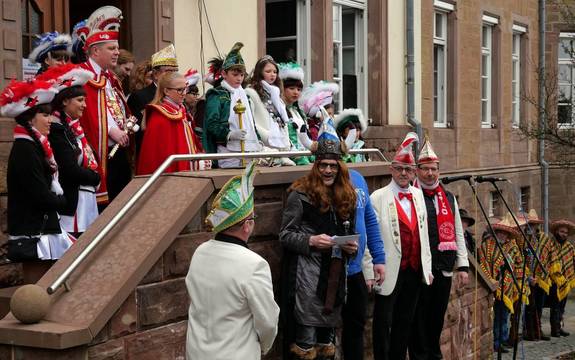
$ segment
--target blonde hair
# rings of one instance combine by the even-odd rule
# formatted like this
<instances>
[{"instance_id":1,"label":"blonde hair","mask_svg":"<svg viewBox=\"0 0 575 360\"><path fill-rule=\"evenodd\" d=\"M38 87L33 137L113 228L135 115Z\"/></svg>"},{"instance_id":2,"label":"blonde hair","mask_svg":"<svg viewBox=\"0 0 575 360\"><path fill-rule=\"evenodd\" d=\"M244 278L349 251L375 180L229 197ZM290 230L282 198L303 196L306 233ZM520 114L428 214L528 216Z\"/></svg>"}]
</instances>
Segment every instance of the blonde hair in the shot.
<instances>
[{"instance_id":1,"label":"blonde hair","mask_svg":"<svg viewBox=\"0 0 575 360\"><path fill-rule=\"evenodd\" d=\"M156 93L153 100L152 100L151 104L160 104L164 97L164 90L170 87L174 80L181 79L186 79L183 75L177 72L169 72L162 74L158 81Z\"/></svg>"}]
</instances>

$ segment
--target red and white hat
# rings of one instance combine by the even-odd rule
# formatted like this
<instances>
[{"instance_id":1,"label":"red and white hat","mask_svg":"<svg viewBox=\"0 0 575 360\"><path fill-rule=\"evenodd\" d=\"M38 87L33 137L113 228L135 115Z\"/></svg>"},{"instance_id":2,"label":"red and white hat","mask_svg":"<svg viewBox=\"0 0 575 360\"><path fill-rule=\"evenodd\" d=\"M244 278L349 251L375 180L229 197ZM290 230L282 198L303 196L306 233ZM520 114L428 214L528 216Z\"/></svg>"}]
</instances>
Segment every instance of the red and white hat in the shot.
<instances>
[{"instance_id":1,"label":"red and white hat","mask_svg":"<svg viewBox=\"0 0 575 360\"><path fill-rule=\"evenodd\" d=\"M392 164L401 164L414 166L416 165L415 158L413 152L413 143L419 141L417 134L413 132L409 132L404 139L398 149L393 159Z\"/></svg>"},{"instance_id":2,"label":"red and white hat","mask_svg":"<svg viewBox=\"0 0 575 360\"><path fill-rule=\"evenodd\" d=\"M103 6L92 13L88 19L86 25L88 32L85 43L85 49L86 49L95 44L113 41L117 41L119 37L120 22L122 19L122 11L114 6Z\"/></svg>"},{"instance_id":3,"label":"red and white hat","mask_svg":"<svg viewBox=\"0 0 575 360\"><path fill-rule=\"evenodd\" d=\"M439 159L432 146L428 139L425 139L425 141L421 149L418 159L418 164L437 163L439 163Z\"/></svg>"},{"instance_id":4,"label":"red and white hat","mask_svg":"<svg viewBox=\"0 0 575 360\"><path fill-rule=\"evenodd\" d=\"M65 64L63 65L50 67L48 70L38 76L37 80L45 81L51 83L53 87L60 91L66 88L74 86L79 86L83 85L93 78L93 73L74 64Z\"/></svg>"},{"instance_id":5,"label":"red and white hat","mask_svg":"<svg viewBox=\"0 0 575 360\"><path fill-rule=\"evenodd\" d=\"M201 78L201 76L196 69L189 69L185 74L186 84L188 87L197 84Z\"/></svg>"},{"instance_id":6,"label":"red and white hat","mask_svg":"<svg viewBox=\"0 0 575 360\"><path fill-rule=\"evenodd\" d=\"M58 90L52 86L52 84L48 82L35 79L34 80L25 82L13 80L9 85L5 87L3 91L0 95L0 113L6 117L15 117L32 108L38 105L50 103L58 92Z\"/></svg>"}]
</instances>

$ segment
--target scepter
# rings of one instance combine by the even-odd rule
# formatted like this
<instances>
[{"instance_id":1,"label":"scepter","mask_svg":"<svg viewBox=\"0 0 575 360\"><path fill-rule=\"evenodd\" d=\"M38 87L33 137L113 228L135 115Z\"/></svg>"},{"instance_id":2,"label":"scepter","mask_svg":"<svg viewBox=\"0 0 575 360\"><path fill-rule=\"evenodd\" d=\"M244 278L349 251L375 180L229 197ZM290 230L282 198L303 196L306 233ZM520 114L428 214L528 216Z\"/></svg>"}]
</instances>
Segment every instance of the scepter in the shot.
<instances>
[{"instance_id":1,"label":"scepter","mask_svg":"<svg viewBox=\"0 0 575 360\"><path fill-rule=\"evenodd\" d=\"M246 109L241 100L239 98L233 108L234 113L237 114L239 122L239 129L243 131L243 122L242 117L243 113L245 113ZM240 148L242 153L246 152L245 151L245 145L244 140L240 140ZM245 160L246 159L242 158L242 166L245 166Z\"/></svg>"}]
</instances>

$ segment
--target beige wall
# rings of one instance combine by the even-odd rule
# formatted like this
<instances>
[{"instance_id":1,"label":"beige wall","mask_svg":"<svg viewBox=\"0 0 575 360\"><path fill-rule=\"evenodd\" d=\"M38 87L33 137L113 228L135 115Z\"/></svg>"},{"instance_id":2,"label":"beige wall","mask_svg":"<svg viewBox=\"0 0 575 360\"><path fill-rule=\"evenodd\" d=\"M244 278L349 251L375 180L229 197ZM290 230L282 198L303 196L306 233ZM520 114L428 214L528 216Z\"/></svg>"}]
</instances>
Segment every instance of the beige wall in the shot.
<instances>
[{"instance_id":1,"label":"beige wall","mask_svg":"<svg viewBox=\"0 0 575 360\"><path fill-rule=\"evenodd\" d=\"M256 15L257 11L257 0L243 0L239 1L229 0L210 0L205 2L206 8L217 45L222 55L228 52L235 42L239 41L244 43L244 47L241 52L249 72L257 60L257 44L258 39ZM206 19L206 12L203 12L203 31L204 63L202 63L200 53L200 27L198 2L190 0L174 0L175 44L180 68L182 73L192 67L200 71L207 71L206 61L218 54L216 50Z\"/></svg>"},{"instance_id":2,"label":"beige wall","mask_svg":"<svg viewBox=\"0 0 575 360\"><path fill-rule=\"evenodd\" d=\"M388 109L388 125L403 125L407 124L406 115L407 111L406 80L406 41L405 32L406 28L405 13L405 1L399 1L396 0L388 2L388 83L389 90L388 95L389 102ZM418 122L421 118L421 28L420 21L416 20L414 29L415 45L415 117ZM414 19L421 19L421 6L420 0L415 0L414 3L415 10L414 15Z\"/></svg>"}]
</instances>

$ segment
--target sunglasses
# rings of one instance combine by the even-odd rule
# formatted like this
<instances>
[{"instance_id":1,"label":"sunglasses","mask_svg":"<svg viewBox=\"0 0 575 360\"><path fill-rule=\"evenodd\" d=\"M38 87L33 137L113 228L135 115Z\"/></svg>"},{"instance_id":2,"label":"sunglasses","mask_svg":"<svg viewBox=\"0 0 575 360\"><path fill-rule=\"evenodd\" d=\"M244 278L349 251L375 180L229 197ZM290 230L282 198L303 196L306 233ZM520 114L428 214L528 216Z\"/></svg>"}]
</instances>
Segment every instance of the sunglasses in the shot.
<instances>
[{"instance_id":1,"label":"sunglasses","mask_svg":"<svg viewBox=\"0 0 575 360\"><path fill-rule=\"evenodd\" d=\"M324 169L325 171L328 167L329 168L333 170L339 170L339 164L335 163L321 163L321 161L318 165L318 168L323 171Z\"/></svg>"}]
</instances>

